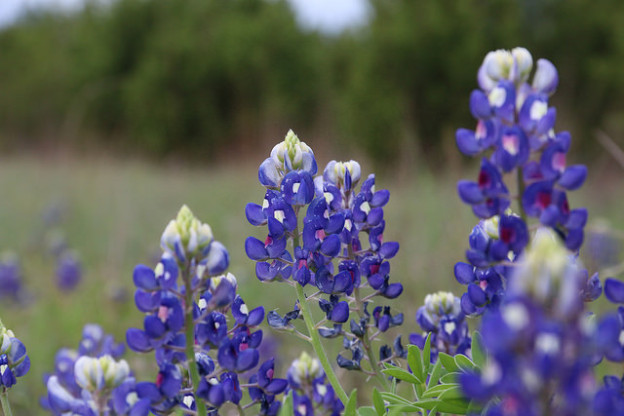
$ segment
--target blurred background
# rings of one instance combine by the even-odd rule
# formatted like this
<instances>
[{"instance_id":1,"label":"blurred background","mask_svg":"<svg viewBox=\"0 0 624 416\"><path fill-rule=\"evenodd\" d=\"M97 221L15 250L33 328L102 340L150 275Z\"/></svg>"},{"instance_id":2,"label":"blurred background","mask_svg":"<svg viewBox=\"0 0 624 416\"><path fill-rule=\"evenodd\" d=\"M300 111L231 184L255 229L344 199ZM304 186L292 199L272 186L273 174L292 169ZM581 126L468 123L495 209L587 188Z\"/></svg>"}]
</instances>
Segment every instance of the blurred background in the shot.
<instances>
[{"instance_id":1,"label":"blurred background","mask_svg":"<svg viewBox=\"0 0 624 416\"><path fill-rule=\"evenodd\" d=\"M624 145L624 2L613 0L518 0L512 1L312 0L4 0L0 1L0 243L3 264L19 264L19 279L0 270L0 317L25 342L34 363L31 372L11 393L19 414L38 414L32 398L44 393L41 374L52 370L54 354L60 346L76 347L83 324L96 321L122 341L128 326L142 326L142 316L133 305L132 268L138 263L155 264L161 231L183 203L188 203L198 217L212 225L215 236L232 251L232 270L248 303L288 311L295 300L290 288L263 285L254 277L254 265L242 252L245 236L261 234L244 220L244 204L261 200L264 192L255 180L257 167L290 128L315 150L321 169L330 159L362 161L364 175L376 170L379 186L391 190L385 239L399 241L403 249L393 263L394 276L408 288L395 304L407 314L402 334L418 331L413 315L429 290L462 290L452 277L454 263L463 259L468 235L476 220L455 194L456 180L477 175L474 163L458 153L453 134L458 127L474 127L467 102L480 64L488 50L525 46L536 59L549 58L559 69L560 84L552 100L558 111L557 130L570 130L574 141L568 163L587 163L591 169L587 185L570 196L571 206L589 206L593 229L624 229L624 172L617 162L617 151L600 146L598 137L608 137L611 144ZM59 285L60 261L69 252L80 266L81 279L72 285ZM151 360L130 352L126 357L145 378L154 376ZM306 346L288 338L279 350L285 364ZM618 244L607 263L587 257L591 271L621 262ZM284 293L267 301L263 294Z\"/></svg>"}]
</instances>

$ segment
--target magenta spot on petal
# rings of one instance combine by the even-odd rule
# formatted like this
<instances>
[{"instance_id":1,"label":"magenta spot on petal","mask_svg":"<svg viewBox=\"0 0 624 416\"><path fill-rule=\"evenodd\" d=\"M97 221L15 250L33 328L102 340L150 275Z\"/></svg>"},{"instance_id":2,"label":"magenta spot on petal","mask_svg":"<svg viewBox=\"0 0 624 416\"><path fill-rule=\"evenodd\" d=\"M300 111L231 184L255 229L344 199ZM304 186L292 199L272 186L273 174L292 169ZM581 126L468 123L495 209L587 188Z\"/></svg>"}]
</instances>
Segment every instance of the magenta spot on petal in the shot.
<instances>
[{"instance_id":1,"label":"magenta spot on petal","mask_svg":"<svg viewBox=\"0 0 624 416\"><path fill-rule=\"evenodd\" d=\"M164 323L168 319L169 315L169 308L168 308L165 306L160 306L158 310L158 314L157 315L160 320Z\"/></svg>"},{"instance_id":2,"label":"magenta spot on petal","mask_svg":"<svg viewBox=\"0 0 624 416\"><path fill-rule=\"evenodd\" d=\"M485 138L487 134L487 130L485 124L480 120L477 125L475 132L475 137L477 140L481 140Z\"/></svg>"},{"instance_id":3,"label":"magenta spot on petal","mask_svg":"<svg viewBox=\"0 0 624 416\"><path fill-rule=\"evenodd\" d=\"M486 280L482 280L481 282L480 280L479 287L483 290L485 290L487 288L488 284Z\"/></svg>"},{"instance_id":4,"label":"magenta spot on petal","mask_svg":"<svg viewBox=\"0 0 624 416\"><path fill-rule=\"evenodd\" d=\"M267 370L266 374L267 378L272 379L273 379L274 371L274 370L270 368L270 369Z\"/></svg>"},{"instance_id":5,"label":"magenta spot on petal","mask_svg":"<svg viewBox=\"0 0 624 416\"><path fill-rule=\"evenodd\" d=\"M370 266L370 268L371 274L375 274L379 271L380 265L378 264L374 264Z\"/></svg>"},{"instance_id":6,"label":"magenta spot on petal","mask_svg":"<svg viewBox=\"0 0 624 416\"><path fill-rule=\"evenodd\" d=\"M502 138L502 145L505 151L514 156L518 154L519 150L519 140L517 136L515 135L504 135Z\"/></svg>"},{"instance_id":7,"label":"magenta spot on petal","mask_svg":"<svg viewBox=\"0 0 624 416\"><path fill-rule=\"evenodd\" d=\"M323 229L321 229L316 231L315 235L318 240L323 241L325 239L326 235Z\"/></svg>"},{"instance_id":8,"label":"magenta spot on petal","mask_svg":"<svg viewBox=\"0 0 624 416\"><path fill-rule=\"evenodd\" d=\"M156 383L155 381L156 386L160 388L164 380L164 376L163 373L158 373L157 377L156 378Z\"/></svg>"},{"instance_id":9,"label":"magenta spot on petal","mask_svg":"<svg viewBox=\"0 0 624 416\"><path fill-rule=\"evenodd\" d=\"M491 178L489 174L484 170L481 170L479 174L478 180L478 184L480 188L485 188L490 186L491 184Z\"/></svg>"},{"instance_id":10,"label":"magenta spot on petal","mask_svg":"<svg viewBox=\"0 0 624 416\"><path fill-rule=\"evenodd\" d=\"M249 347L247 343L240 343L239 347L239 351L245 351Z\"/></svg>"},{"instance_id":11,"label":"magenta spot on petal","mask_svg":"<svg viewBox=\"0 0 624 416\"><path fill-rule=\"evenodd\" d=\"M298 267L298 269L307 268L307 261L305 259L301 259L299 262Z\"/></svg>"},{"instance_id":12,"label":"magenta spot on petal","mask_svg":"<svg viewBox=\"0 0 624 416\"><path fill-rule=\"evenodd\" d=\"M506 397L503 401L502 405L504 414L507 415L507 414L512 415L517 413L519 407L518 403L516 399L512 397Z\"/></svg>"},{"instance_id":13,"label":"magenta spot on petal","mask_svg":"<svg viewBox=\"0 0 624 416\"><path fill-rule=\"evenodd\" d=\"M566 164L566 154L562 152L558 152L553 155L552 165L553 169L557 171L562 172L565 170Z\"/></svg>"},{"instance_id":14,"label":"magenta spot on petal","mask_svg":"<svg viewBox=\"0 0 624 416\"><path fill-rule=\"evenodd\" d=\"M540 208L544 209L550 205L551 203L551 193L547 191L542 191L537 194L537 198L536 203Z\"/></svg>"},{"instance_id":15,"label":"magenta spot on petal","mask_svg":"<svg viewBox=\"0 0 624 416\"><path fill-rule=\"evenodd\" d=\"M273 241L273 240L270 236L266 236L268 237L266 238L264 243L265 247L265 248L269 246Z\"/></svg>"},{"instance_id":16,"label":"magenta spot on petal","mask_svg":"<svg viewBox=\"0 0 624 416\"><path fill-rule=\"evenodd\" d=\"M564 199L563 203L561 205L561 210L564 215L565 215L569 214L570 211L569 206L567 199Z\"/></svg>"},{"instance_id":17,"label":"magenta spot on petal","mask_svg":"<svg viewBox=\"0 0 624 416\"><path fill-rule=\"evenodd\" d=\"M515 233L514 233L513 229L506 227L500 229L500 239L507 244L511 242L513 238Z\"/></svg>"}]
</instances>

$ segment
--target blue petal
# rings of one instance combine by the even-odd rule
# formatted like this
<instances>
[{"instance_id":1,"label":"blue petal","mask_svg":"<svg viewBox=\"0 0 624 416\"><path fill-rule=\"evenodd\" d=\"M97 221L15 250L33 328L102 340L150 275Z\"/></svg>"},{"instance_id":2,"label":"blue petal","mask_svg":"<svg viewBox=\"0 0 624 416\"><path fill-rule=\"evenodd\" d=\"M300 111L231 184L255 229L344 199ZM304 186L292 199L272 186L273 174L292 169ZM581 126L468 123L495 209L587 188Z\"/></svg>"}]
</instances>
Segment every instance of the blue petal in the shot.
<instances>
[{"instance_id":1,"label":"blue petal","mask_svg":"<svg viewBox=\"0 0 624 416\"><path fill-rule=\"evenodd\" d=\"M154 271L150 268L144 265L137 265L133 272L133 279L134 283L137 287L147 291L155 290L158 287L155 276Z\"/></svg>"},{"instance_id":2,"label":"blue petal","mask_svg":"<svg viewBox=\"0 0 624 416\"><path fill-rule=\"evenodd\" d=\"M558 182L559 185L568 190L574 190L580 188L583 184L586 178L587 174L587 170L586 166L582 165L575 165L567 168L562 175Z\"/></svg>"},{"instance_id":3,"label":"blue petal","mask_svg":"<svg viewBox=\"0 0 624 416\"><path fill-rule=\"evenodd\" d=\"M245 250L247 255L250 259L258 261L260 260L264 260L268 258L268 254L266 249L264 245L261 241L256 238L252 237L248 237L245 242Z\"/></svg>"},{"instance_id":4,"label":"blue petal","mask_svg":"<svg viewBox=\"0 0 624 416\"><path fill-rule=\"evenodd\" d=\"M467 204L474 204L482 202L484 200L484 196L482 191L478 184L474 182L465 180L459 180L457 187L460 198Z\"/></svg>"},{"instance_id":5,"label":"blue petal","mask_svg":"<svg viewBox=\"0 0 624 416\"><path fill-rule=\"evenodd\" d=\"M472 265L462 262L458 262L454 267L454 273L457 281L460 283L465 285L471 283L475 280L474 269Z\"/></svg>"},{"instance_id":6,"label":"blue petal","mask_svg":"<svg viewBox=\"0 0 624 416\"><path fill-rule=\"evenodd\" d=\"M624 303L624 282L620 281L613 278L607 278L605 282L604 289L604 293L608 300L614 303Z\"/></svg>"},{"instance_id":7,"label":"blue petal","mask_svg":"<svg viewBox=\"0 0 624 416\"><path fill-rule=\"evenodd\" d=\"M343 323L347 321L349 317L349 307L347 301L341 301L336 304L331 312L331 316L330 320L339 323Z\"/></svg>"},{"instance_id":8,"label":"blue petal","mask_svg":"<svg viewBox=\"0 0 624 416\"><path fill-rule=\"evenodd\" d=\"M135 328L129 328L126 333L126 341L129 347L133 350L139 352L147 352L152 350L152 347L150 343L149 338L145 332L139 329Z\"/></svg>"},{"instance_id":9,"label":"blue petal","mask_svg":"<svg viewBox=\"0 0 624 416\"><path fill-rule=\"evenodd\" d=\"M399 250L399 243L397 242L386 242L381 245L380 250L380 254L384 259L388 259L392 258L396 255Z\"/></svg>"},{"instance_id":10,"label":"blue petal","mask_svg":"<svg viewBox=\"0 0 624 416\"><path fill-rule=\"evenodd\" d=\"M266 217L261 206L257 204L251 203L247 203L245 210L246 217L249 223L253 225L258 226L263 225L266 221Z\"/></svg>"}]
</instances>

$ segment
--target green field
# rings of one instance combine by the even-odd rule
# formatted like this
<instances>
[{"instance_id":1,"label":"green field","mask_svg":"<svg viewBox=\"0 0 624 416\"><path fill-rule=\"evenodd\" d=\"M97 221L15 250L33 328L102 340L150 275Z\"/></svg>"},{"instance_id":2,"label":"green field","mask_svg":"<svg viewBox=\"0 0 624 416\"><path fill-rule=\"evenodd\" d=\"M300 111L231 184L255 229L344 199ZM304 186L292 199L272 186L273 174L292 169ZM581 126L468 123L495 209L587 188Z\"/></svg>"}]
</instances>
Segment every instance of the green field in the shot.
<instances>
[{"instance_id":1,"label":"green field","mask_svg":"<svg viewBox=\"0 0 624 416\"><path fill-rule=\"evenodd\" d=\"M237 276L241 294L250 306L264 305L267 309L279 308L283 314L294 304L295 293L288 285L262 284L254 277L254 263L244 255L243 244L247 235L261 236L261 232L246 222L243 209L247 202L260 202L264 194L256 178L256 167L260 161L216 168L190 168L97 158L56 158L52 161L41 158L17 157L0 161L0 188L2 192L0 207L0 249L18 252L24 270L26 287L32 297L26 305L15 305L3 299L0 304L0 317L25 344L32 361L31 371L10 391L15 414L41 414L34 400L46 391L41 381L42 373L52 370L54 354L61 346L76 347L82 326L90 322L99 323L119 340L124 340L127 327L142 325L142 315L133 305L132 269L137 263L153 264L159 253L159 241L161 232L183 203L187 203L198 217L212 226L215 237L227 246L231 254L231 272ZM402 331L405 335L418 330L413 317L427 292L440 289L462 291L453 276L453 264L463 258L469 232L476 221L468 207L460 203L455 191L455 182L463 176L459 169L442 174L415 172L400 177L387 173L377 177L377 189L389 188L392 196L386 211L387 226L384 239L400 241L401 250L393 263L392 279L401 281L407 290L395 303L407 314ZM54 286L54 261L42 252L41 217L45 208L56 203L66 207L62 228L70 247L78 251L84 265L85 275L77 290L66 295ZM620 204L624 199L624 173L613 169L590 177L583 191L571 193L571 207L589 206L591 218L608 217L614 226L624 230L624 212ZM150 358L128 351L126 357L141 379L154 376ZM306 346L301 342L288 338L279 348L279 360L285 365ZM477 176L474 168L468 175ZM119 298L125 292L125 300Z\"/></svg>"}]
</instances>

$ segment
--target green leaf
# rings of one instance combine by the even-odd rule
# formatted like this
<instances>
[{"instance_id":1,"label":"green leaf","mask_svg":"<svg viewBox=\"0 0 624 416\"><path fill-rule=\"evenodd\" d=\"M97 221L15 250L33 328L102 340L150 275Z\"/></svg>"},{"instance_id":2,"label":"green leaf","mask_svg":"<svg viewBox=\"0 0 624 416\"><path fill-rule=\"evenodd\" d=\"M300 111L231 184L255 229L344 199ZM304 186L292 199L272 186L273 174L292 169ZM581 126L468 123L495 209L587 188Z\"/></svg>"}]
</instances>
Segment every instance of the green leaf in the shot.
<instances>
[{"instance_id":1,"label":"green leaf","mask_svg":"<svg viewBox=\"0 0 624 416\"><path fill-rule=\"evenodd\" d=\"M464 372L471 372L476 370L477 369L475 365L467 356L460 354L459 354L454 357L454 360L457 366Z\"/></svg>"},{"instance_id":2,"label":"green leaf","mask_svg":"<svg viewBox=\"0 0 624 416\"><path fill-rule=\"evenodd\" d=\"M381 393L382 398L392 404L412 405L412 402L402 397L392 393Z\"/></svg>"},{"instance_id":3,"label":"green leaf","mask_svg":"<svg viewBox=\"0 0 624 416\"><path fill-rule=\"evenodd\" d=\"M462 386L456 385L450 385L454 387L452 387L441 393L438 398L442 400L446 401L450 399L459 399L466 400L466 396L465 396L461 387Z\"/></svg>"},{"instance_id":4,"label":"green leaf","mask_svg":"<svg viewBox=\"0 0 624 416\"><path fill-rule=\"evenodd\" d=\"M463 373L457 372L452 372L446 374L440 378L440 381L445 384L457 384L459 375Z\"/></svg>"},{"instance_id":5,"label":"green leaf","mask_svg":"<svg viewBox=\"0 0 624 416\"><path fill-rule=\"evenodd\" d=\"M474 363L478 368L483 368L485 364L487 356L485 349L483 345L483 341L481 335L478 331L474 331L472 338L471 351L472 359Z\"/></svg>"},{"instance_id":6,"label":"green leaf","mask_svg":"<svg viewBox=\"0 0 624 416\"><path fill-rule=\"evenodd\" d=\"M408 364L413 373L420 382L426 379L426 376L424 368L422 359L423 359L421 351L417 346L413 345L408 345L408 354L407 358Z\"/></svg>"},{"instance_id":7,"label":"green leaf","mask_svg":"<svg viewBox=\"0 0 624 416\"><path fill-rule=\"evenodd\" d=\"M454 358L451 356L445 353L440 352L438 355L438 358L442 363L446 370L450 372L455 372L459 371L459 368L456 363Z\"/></svg>"},{"instance_id":8,"label":"green leaf","mask_svg":"<svg viewBox=\"0 0 624 416\"><path fill-rule=\"evenodd\" d=\"M425 392L424 393L422 397L425 398L431 398L436 397L440 395L450 389L457 387L457 384L442 384L435 386Z\"/></svg>"},{"instance_id":9,"label":"green leaf","mask_svg":"<svg viewBox=\"0 0 624 416\"><path fill-rule=\"evenodd\" d=\"M396 367L386 368L386 369L382 370L382 373L396 378L403 381L414 384L421 384L421 381L414 375L400 368Z\"/></svg>"},{"instance_id":10,"label":"green leaf","mask_svg":"<svg viewBox=\"0 0 624 416\"><path fill-rule=\"evenodd\" d=\"M467 414L467 409L468 403L464 401L454 400L421 400L423 401L414 402L413 405L422 409L431 410L435 408L437 412L460 414Z\"/></svg>"},{"instance_id":11,"label":"green leaf","mask_svg":"<svg viewBox=\"0 0 624 416\"><path fill-rule=\"evenodd\" d=\"M358 409L358 416L378 416L376 409L370 406L365 406L367 407L362 407Z\"/></svg>"},{"instance_id":12,"label":"green leaf","mask_svg":"<svg viewBox=\"0 0 624 416\"><path fill-rule=\"evenodd\" d=\"M372 396L374 408L378 416L382 416L386 414L386 412L384 402L377 388L375 388L374 387Z\"/></svg>"},{"instance_id":13,"label":"green leaf","mask_svg":"<svg viewBox=\"0 0 624 416\"><path fill-rule=\"evenodd\" d=\"M344 413L344 416L357 416L356 414L357 400L357 389L354 389L349 397L349 398L345 407Z\"/></svg>"},{"instance_id":14,"label":"green leaf","mask_svg":"<svg viewBox=\"0 0 624 416\"><path fill-rule=\"evenodd\" d=\"M424 372L423 377L420 378L423 380L425 380L430 367L431 355L431 337L432 337L431 333L429 333L426 339L426 340L422 353L422 359L424 367Z\"/></svg>"},{"instance_id":15,"label":"green leaf","mask_svg":"<svg viewBox=\"0 0 624 416\"><path fill-rule=\"evenodd\" d=\"M284 398L280 411L279 415L282 416L290 416L294 414L292 391Z\"/></svg>"},{"instance_id":16,"label":"green leaf","mask_svg":"<svg viewBox=\"0 0 624 416\"><path fill-rule=\"evenodd\" d=\"M431 373L428 384L427 383L427 388L430 388L438 384L438 380L439 381L441 377L445 375L446 371L443 367L441 361L438 359L435 363L431 372Z\"/></svg>"},{"instance_id":17,"label":"green leaf","mask_svg":"<svg viewBox=\"0 0 624 416\"><path fill-rule=\"evenodd\" d=\"M468 403L464 401L454 400L445 400L440 402L436 411L440 412L458 414L467 414Z\"/></svg>"}]
</instances>

